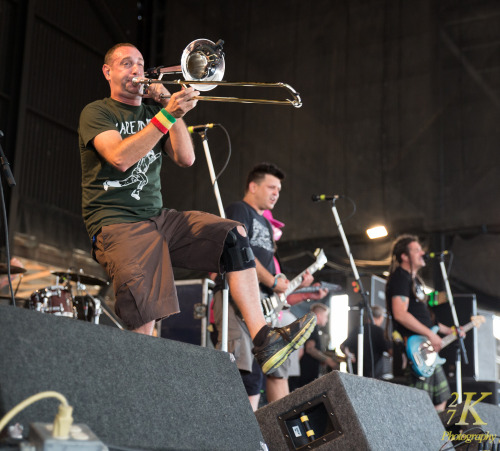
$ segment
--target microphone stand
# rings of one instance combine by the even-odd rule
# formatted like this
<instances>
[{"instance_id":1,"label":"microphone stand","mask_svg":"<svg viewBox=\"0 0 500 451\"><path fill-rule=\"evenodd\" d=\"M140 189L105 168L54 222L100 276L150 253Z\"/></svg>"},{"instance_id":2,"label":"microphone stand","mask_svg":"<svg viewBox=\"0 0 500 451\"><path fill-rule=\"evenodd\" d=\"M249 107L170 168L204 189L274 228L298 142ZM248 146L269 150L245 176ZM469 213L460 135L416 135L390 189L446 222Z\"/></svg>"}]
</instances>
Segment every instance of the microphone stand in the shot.
<instances>
[{"instance_id":1,"label":"microphone stand","mask_svg":"<svg viewBox=\"0 0 500 451\"><path fill-rule=\"evenodd\" d=\"M443 251L439 258L439 262L450 306L454 324L457 335L459 345L456 352L456 391L458 396L457 403L462 403L462 379L461 356L462 354L463 356L465 364L468 364L468 359L463 337L459 333L459 329L460 325L458 319L447 273L444 262L445 253Z\"/></svg>"},{"instance_id":2,"label":"microphone stand","mask_svg":"<svg viewBox=\"0 0 500 451\"><path fill-rule=\"evenodd\" d=\"M12 286L11 273L10 257L9 238L5 198L3 189L2 174L3 174L9 187L13 188L16 184L15 180L6 157L0 143L0 164L2 169L0 172L0 195L4 225L7 266L7 275L9 290L11 297L11 304L15 307L16 305L14 293ZM4 136L3 132L0 130L0 137Z\"/></svg>"},{"instance_id":3,"label":"microphone stand","mask_svg":"<svg viewBox=\"0 0 500 451\"><path fill-rule=\"evenodd\" d=\"M363 353L364 345L364 323L363 325L364 310L366 307L371 323L373 323L373 318L367 297L367 293L365 291L354 261L351 251L336 208L335 202L338 196L334 196L332 200L332 211L340 234L348 257L350 261L351 266L355 280L359 287L362 297L362 302L358 303L359 315L358 348L357 351L357 372L358 376L363 376L363 361L364 357ZM374 363L372 357L372 374ZM373 373L372 377L376 377Z\"/></svg>"},{"instance_id":4,"label":"microphone stand","mask_svg":"<svg viewBox=\"0 0 500 451\"><path fill-rule=\"evenodd\" d=\"M226 218L226 217L218 186L208 143L207 133L207 128L204 129L199 131L198 132L201 138L212 183L221 218ZM223 288L222 292L223 296L222 311L222 334L221 351L228 352L228 321L229 289L226 275L225 272L222 276Z\"/></svg>"},{"instance_id":5,"label":"microphone stand","mask_svg":"<svg viewBox=\"0 0 500 451\"><path fill-rule=\"evenodd\" d=\"M13 188L16 184L14 177L10 168L9 162L8 161L3 151L1 144L0 145L0 161L2 169L2 171L10 188ZM0 133L0 138L4 136L3 132L1 130Z\"/></svg>"}]
</instances>

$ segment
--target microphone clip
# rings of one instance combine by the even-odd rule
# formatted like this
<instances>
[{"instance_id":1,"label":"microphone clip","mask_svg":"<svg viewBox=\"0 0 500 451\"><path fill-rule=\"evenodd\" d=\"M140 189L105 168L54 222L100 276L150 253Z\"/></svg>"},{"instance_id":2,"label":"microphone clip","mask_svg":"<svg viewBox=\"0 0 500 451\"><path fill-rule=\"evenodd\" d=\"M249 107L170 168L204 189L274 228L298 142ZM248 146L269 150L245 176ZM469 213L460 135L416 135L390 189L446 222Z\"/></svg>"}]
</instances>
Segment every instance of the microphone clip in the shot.
<instances>
[{"instance_id":1,"label":"microphone clip","mask_svg":"<svg viewBox=\"0 0 500 451\"><path fill-rule=\"evenodd\" d=\"M318 194L320 195L312 195L312 201L315 202L330 201L330 200L334 202L338 199L342 197L343 196L336 195L330 196L322 194Z\"/></svg>"},{"instance_id":2,"label":"microphone clip","mask_svg":"<svg viewBox=\"0 0 500 451\"><path fill-rule=\"evenodd\" d=\"M442 250L444 251L436 252L429 252L424 255L424 260L428 261L432 259L444 259L445 256L451 254L451 252L447 250Z\"/></svg>"}]
</instances>

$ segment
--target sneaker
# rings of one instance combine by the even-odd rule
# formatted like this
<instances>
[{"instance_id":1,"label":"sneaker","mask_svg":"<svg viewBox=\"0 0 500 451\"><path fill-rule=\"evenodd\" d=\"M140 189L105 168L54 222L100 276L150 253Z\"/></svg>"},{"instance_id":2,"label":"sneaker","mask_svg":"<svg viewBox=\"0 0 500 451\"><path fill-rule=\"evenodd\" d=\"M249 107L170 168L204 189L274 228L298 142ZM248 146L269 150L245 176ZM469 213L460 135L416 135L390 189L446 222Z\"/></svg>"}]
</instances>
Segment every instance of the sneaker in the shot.
<instances>
[{"instance_id":1,"label":"sneaker","mask_svg":"<svg viewBox=\"0 0 500 451\"><path fill-rule=\"evenodd\" d=\"M283 364L292 352L302 346L311 334L316 324L316 315L312 312L310 312L287 326L271 329L262 346L254 347L252 351L264 374L270 374Z\"/></svg>"}]
</instances>

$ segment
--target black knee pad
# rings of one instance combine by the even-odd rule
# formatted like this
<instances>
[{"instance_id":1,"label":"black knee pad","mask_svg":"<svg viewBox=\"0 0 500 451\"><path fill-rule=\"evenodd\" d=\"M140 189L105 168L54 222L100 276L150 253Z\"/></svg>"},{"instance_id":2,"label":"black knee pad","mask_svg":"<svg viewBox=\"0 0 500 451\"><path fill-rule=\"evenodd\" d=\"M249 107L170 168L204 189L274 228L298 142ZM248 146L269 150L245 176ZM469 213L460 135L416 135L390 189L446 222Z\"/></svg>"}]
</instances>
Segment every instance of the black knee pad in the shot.
<instances>
[{"instance_id":1,"label":"black knee pad","mask_svg":"<svg viewBox=\"0 0 500 451\"><path fill-rule=\"evenodd\" d=\"M221 257L221 262L224 272L238 271L256 267L254 259L254 255L249 243L248 236L243 236L234 228L228 232Z\"/></svg>"}]
</instances>

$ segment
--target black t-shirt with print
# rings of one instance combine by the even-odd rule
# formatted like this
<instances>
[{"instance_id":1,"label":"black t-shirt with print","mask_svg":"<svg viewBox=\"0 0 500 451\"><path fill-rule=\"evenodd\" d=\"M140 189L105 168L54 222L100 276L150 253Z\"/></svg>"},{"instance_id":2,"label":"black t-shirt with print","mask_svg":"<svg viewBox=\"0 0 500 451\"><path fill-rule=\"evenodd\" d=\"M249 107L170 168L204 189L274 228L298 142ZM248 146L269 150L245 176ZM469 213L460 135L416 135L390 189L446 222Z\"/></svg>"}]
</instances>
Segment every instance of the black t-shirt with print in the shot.
<instances>
[{"instance_id":1,"label":"black t-shirt with print","mask_svg":"<svg viewBox=\"0 0 500 451\"><path fill-rule=\"evenodd\" d=\"M413 287L414 282L410 273L399 266L391 275L387 283L386 290L387 307L392 316L392 298L395 296L401 296L409 299L408 312L412 314L416 319L429 328L433 326L433 322L427 304L427 297L424 292L422 285L416 277L415 282L415 290ZM393 319L394 325L394 329L398 331L403 337L407 337L416 334Z\"/></svg>"},{"instance_id":2,"label":"black t-shirt with print","mask_svg":"<svg viewBox=\"0 0 500 451\"><path fill-rule=\"evenodd\" d=\"M82 171L82 210L84 220L89 236L93 236L102 226L117 223L141 221L158 215L162 207L160 173L164 138L145 156L126 171L122 172L114 168L101 157L93 146L93 139L102 132L116 129L124 139L142 130L159 111L159 106L142 104L138 106L127 105L109 98L105 98L91 103L84 108L80 116L79 129L79 142Z\"/></svg>"}]
</instances>

